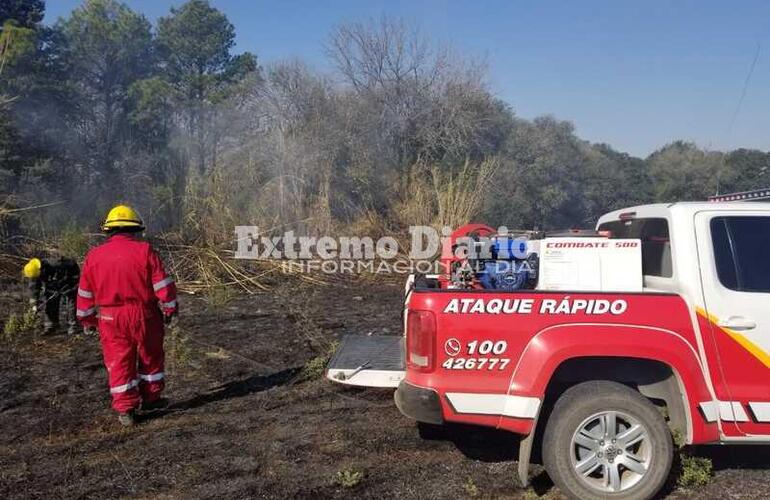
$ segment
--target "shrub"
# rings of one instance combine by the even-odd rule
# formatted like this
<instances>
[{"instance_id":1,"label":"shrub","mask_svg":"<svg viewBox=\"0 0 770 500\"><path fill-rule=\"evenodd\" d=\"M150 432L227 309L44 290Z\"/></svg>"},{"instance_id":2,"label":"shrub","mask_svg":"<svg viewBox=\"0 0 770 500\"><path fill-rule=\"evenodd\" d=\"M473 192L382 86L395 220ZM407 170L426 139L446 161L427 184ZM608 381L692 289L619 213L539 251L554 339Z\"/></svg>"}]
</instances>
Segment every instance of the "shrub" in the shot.
<instances>
[{"instance_id":1,"label":"shrub","mask_svg":"<svg viewBox=\"0 0 770 500\"><path fill-rule=\"evenodd\" d=\"M91 245L90 239L87 232L72 226L67 226L59 235L57 244L58 250L61 255L81 260L84 258Z\"/></svg>"},{"instance_id":2,"label":"shrub","mask_svg":"<svg viewBox=\"0 0 770 500\"><path fill-rule=\"evenodd\" d=\"M234 299L236 292L229 287L224 285L219 285L217 286L212 286L206 294L204 299L209 310L216 313L221 311L221 309L225 307Z\"/></svg>"},{"instance_id":3,"label":"shrub","mask_svg":"<svg viewBox=\"0 0 770 500\"><path fill-rule=\"evenodd\" d=\"M21 314L11 313L4 324L3 333L4 340L8 342L14 341L23 335L34 332L37 327L38 321L36 313L31 310L28 310Z\"/></svg>"},{"instance_id":4,"label":"shrub","mask_svg":"<svg viewBox=\"0 0 770 500\"><path fill-rule=\"evenodd\" d=\"M469 497L475 497L479 496L480 492L479 488L471 477L469 477L463 485L464 490Z\"/></svg>"},{"instance_id":5,"label":"shrub","mask_svg":"<svg viewBox=\"0 0 770 500\"><path fill-rule=\"evenodd\" d=\"M166 356L167 364L174 368L179 368L188 365L192 359L193 355L193 349L186 335L181 330L177 324L170 328L166 337Z\"/></svg>"},{"instance_id":6,"label":"shrub","mask_svg":"<svg viewBox=\"0 0 770 500\"><path fill-rule=\"evenodd\" d=\"M676 484L681 488L687 488L704 486L710 482L713 471L713 465L711 460L707 458L681 455L681 472Z\"/></svg>"},{"instance_id":7,"label":"shrub","mask_svg":"<svg viewBox=\"0 0 770 500\"><path fill-rule=\"evenodd\" d=\"M324 352L306 362L301 371L298 377L298 381L302 381L313 380L322 377L326 367L334 353L337 349L339 345L339 342L333 341Z\"/></svg>"},{"instance_id":8,"label":"shrub","mask_svg":"<svg viewBox=\"0 0 770 500\"><path fill-rule=\"evenodd\" d=\"M345 488L352 488L358 485L362 480L364 476L364 472L349 468L343 468L337 472L336 477L336 483Z\"/></svg>"}]
</instances>

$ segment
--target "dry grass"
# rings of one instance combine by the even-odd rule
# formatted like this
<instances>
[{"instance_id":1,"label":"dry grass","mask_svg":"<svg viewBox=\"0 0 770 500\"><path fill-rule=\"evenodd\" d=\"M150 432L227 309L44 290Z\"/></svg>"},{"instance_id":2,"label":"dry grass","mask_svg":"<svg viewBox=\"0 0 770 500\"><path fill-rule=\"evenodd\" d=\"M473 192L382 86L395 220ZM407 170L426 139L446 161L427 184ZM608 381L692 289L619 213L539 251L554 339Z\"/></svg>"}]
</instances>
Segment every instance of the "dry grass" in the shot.
<instances>
[{"instance_id":1,"label":"dry grass","mask_svg":"<svg viewBox=\"0 0 770 500\"><path fill-rule=\"evenodd\" d=\"M204 299L207 309L212 312L216 312L221 311L230 304L237 294L231 287L223 286L217 286L209 289L206 294Z\"/></svg>"},{"instance_id":2,"label":"dry grass","mask_svg":"<svg viewBox=\"0 0 770 500\"><path fill-rule=\"evenodd\" d=\"M178 371L188 366L193 359L195 349L190 345L190 341L188 337L177 324L172 326L168 330L165 340L166 363L170 371Z\"/></svg>"},{"instance_id":3,"label":"dry grass","mask_svg":"<svg viewBox=\"0 0 770 500\"><path fill-rule=\"evenodd\" d=\"M489 185L497 169L498 164L496 160L486 160L477 165L467 160L458 173L446 172L436 167L431 168L432 179L438 210L436 223L441 226L449 226L454 228L469 222L479 213Z\"/></svg>"},{"instance_id":4,"label":"dry grass","mask_svg":"<svg viewBox=\"0 0 770 500\"><path fill-rule=\"evenodd\" d=\"M477 164L467 160L463 165L453 169L419 163L413 166L404 182L400 201L396 203L393 217L405 227L409 225L424 225L457 227L470 221L480 213L484 199L498 166L497 160L486 160Z\"/></svg>"},{"instance_id":5,"label":"dry grass","mask_svg":"<svg viewBox=\"0 0 770 500\"><path fill-rule=\"evenodd\" d=\"M224 244L216 245L208 245L201 242L190 244L179 243L178 235L168 234L157 238L157 245L165 258L168 271L176 277L178 287L182 292L193 293L205 292L216 294L225 287L234 286L249 294L253 294L268 289L268 277L276 272L277 267L262 261L240 261L234 259L234 251Z\"/></svg>"}]
</instances>

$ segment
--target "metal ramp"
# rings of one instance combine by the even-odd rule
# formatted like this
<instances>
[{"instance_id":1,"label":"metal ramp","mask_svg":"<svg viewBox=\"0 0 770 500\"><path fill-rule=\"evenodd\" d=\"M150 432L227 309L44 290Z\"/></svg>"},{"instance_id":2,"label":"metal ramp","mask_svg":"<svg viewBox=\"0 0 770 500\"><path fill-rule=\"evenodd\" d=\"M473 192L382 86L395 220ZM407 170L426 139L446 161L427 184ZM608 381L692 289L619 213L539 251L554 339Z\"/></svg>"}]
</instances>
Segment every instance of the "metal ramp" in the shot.
<instances>
[{"instance_id":1,"label":"metal ramp","mask_svg":"<svg viewBox=\"0 0 770 500\"><path fill-rule=\"evenodd\" d=\"M327 368L326 376L329 380L346 385L369 387L396 388L405 375L404 358L404 338L400 336L380 336L346 335L342 339L339 347L332 357Z\"/></svg>"}]
</instances>

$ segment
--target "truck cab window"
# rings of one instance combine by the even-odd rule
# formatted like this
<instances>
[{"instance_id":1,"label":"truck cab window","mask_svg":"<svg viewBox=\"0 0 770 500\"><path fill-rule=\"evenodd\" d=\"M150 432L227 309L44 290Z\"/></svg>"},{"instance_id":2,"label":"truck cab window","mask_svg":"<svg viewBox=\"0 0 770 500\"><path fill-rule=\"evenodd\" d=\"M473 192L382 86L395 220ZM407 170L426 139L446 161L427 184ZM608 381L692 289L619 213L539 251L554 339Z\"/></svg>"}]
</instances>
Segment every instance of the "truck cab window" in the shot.
<instances>
[{"instance_id":1,"label":"truck cab window","mask_svg":"<svg viewBox=\"0 0 770 500\"><path fill-rule=\"evenodd\" d=\"M737 216L716 217L711 220L710 225L718 278L723 286L734 291L770 293L770 257L766 251L770 246L770 217Z\"/></svg>"},{"instance_id":2,"label":"truck cab window","mask_svg":"<svg viewBox=\"0 0 770 500\"><path fill-rule=\"evenodd\" d=\"M604 223L599 226L599 231L610 231L613 238L639 238L642 243L642 264L643 274L647 276L655 276L668 278L673 276L673 271L668 221L663 218L642 218L636 219L612 221Z\"/></svg>"}]
</instances>

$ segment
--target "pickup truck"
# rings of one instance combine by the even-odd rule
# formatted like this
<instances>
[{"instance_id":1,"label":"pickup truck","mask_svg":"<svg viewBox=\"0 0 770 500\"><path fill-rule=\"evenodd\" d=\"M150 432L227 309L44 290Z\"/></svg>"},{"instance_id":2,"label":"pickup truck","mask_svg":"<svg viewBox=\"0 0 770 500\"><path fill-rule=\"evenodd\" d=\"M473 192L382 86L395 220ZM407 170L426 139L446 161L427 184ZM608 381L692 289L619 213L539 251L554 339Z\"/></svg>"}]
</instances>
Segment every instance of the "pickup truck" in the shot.
<instances>
[{"instance_id":1,"label":"pickup truck","mask_svg":"<svg viewBox=\"0 0 770 500\"><path fill-rule=\"evenodd\" d=\"M595 230L614 238L633 238L641 241L642 287L640 292L618 292L456 289L446 286L446 279L421 278L409 284L405 299L405 339L374 339L365 347L344 344L330 364L327 377L350 384L395 387L395 403L401 412L426 426L455 422L499 428L521 435L518 471L521 481L527 485L530 454L537 445L545 468L556 485L570 498L650 499L661 489L671 470L674 444L718 444L770 443L770 203L721 201L644 205L612 212L600 217Z\"/></svg>"}]
</instances>

